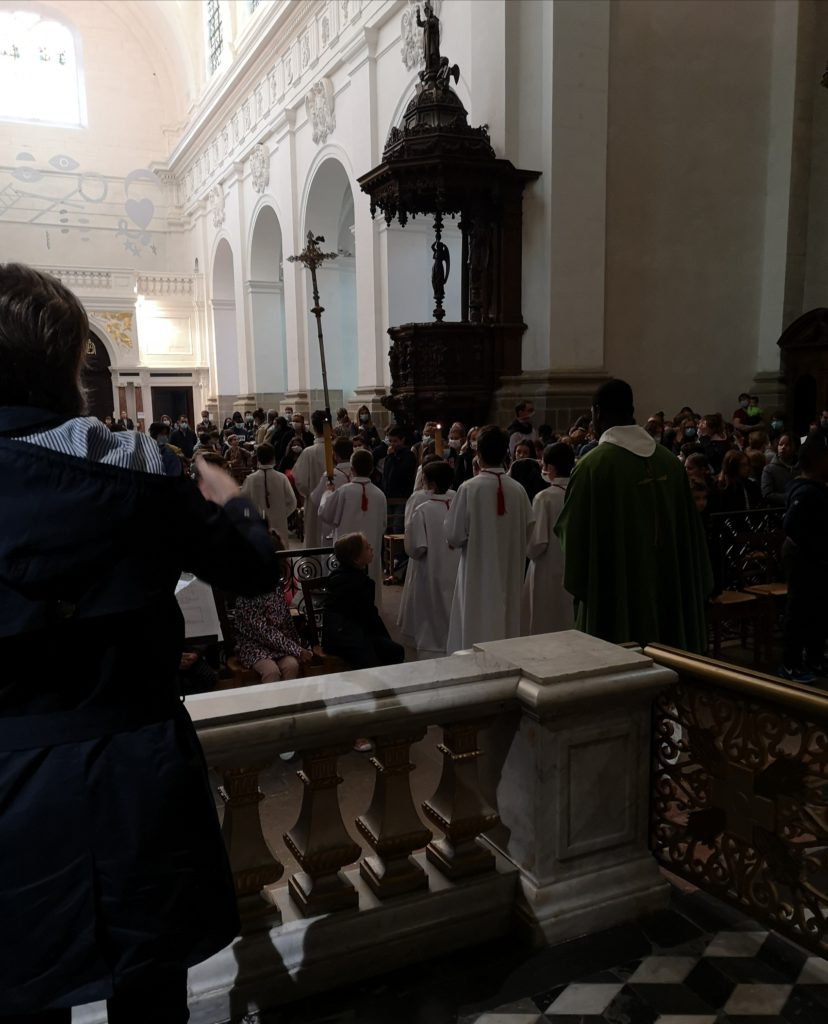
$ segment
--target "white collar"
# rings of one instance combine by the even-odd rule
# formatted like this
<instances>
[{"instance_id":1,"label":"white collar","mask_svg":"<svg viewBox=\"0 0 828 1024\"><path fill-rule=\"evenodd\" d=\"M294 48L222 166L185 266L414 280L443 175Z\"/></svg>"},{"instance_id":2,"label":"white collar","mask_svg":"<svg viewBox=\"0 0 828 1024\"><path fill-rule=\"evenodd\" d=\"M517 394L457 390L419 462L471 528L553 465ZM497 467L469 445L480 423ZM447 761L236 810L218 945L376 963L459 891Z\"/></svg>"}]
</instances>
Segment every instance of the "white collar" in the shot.
<instances>
[{"instance_id":1,"label":"white collar","mask_svg":"<svg viewBox=\"0 0 828 1024\"><path fill-rule=\"evenodd\" d=\"M499 475L504 474L506 471L501 467L480 467L480 473L491 473Z\"/></svg>"},{"instance_id":2,"label":"white collar","mask_svg":"<svg viewBox=\"0 0 828 1024\"><path fill-rule=\"evenodd\" d=\"M658 443L640 426L633 424L632 425L618 426L610 428L603 432L598 444L612 444L629 451L637 456L648 458L654 454Z\"/></svg>"},{"instance_id":3,"label":"white collar","mask_svg":"<svg viewBox=\"0 0 828 1024\"><path fill-rule=\"evenodd\" d=\"M314 440L314 445L324 444L325 440L324 436L320 437L315 437Z\"/></svg>"},{"instance_id":4,"label":"white collar","mask_svg":"<svg viewBox=\"0 0 828 1024\"><path fill-rule=\"evenodd\" d=\"M371 482L369 477L365 477L353 476L350 482L360 484L367 484Z\"/></svg>"}]
</instances>

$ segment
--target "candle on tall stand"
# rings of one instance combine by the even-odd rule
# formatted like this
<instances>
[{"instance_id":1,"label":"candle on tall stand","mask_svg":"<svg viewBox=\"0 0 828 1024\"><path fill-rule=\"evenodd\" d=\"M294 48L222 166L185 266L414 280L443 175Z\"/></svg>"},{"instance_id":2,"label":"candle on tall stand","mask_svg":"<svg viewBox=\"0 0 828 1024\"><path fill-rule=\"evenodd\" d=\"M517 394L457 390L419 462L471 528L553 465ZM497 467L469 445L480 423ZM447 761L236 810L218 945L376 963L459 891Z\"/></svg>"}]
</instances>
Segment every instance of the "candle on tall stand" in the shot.
<instances>
[{"instance_id":1,"label":"candle on tall stand","mask_svg":"<svg viewBox=\"0 0 828 1024\"><path fill-rule=\"evenodd\" d=\"M287 257L289 262L301 262L311 273L314 306L310 310L316 318L321 367L325 404L325 414L324 437L326 474L332 485L333 479L332 425L322 323L322 315L324 308L320 304L316 269L325 261L337 258L337 253L326 253L321 251L318 243L325 241L324 236L314 236L313 231L308 231L306 248L299 255Z\"/></svg>"},{"instance_id":2,"label":"candle on tall stand","mask_svg":"<svg viewBox=\"0 0 828 1024\"><path fill-rule=\"evenodd\" d=\"M444 450L443 441L442 437L441 424L437 424L436 427L434 436L435 454L443 458Z\"/></svg>"}]
</instances>

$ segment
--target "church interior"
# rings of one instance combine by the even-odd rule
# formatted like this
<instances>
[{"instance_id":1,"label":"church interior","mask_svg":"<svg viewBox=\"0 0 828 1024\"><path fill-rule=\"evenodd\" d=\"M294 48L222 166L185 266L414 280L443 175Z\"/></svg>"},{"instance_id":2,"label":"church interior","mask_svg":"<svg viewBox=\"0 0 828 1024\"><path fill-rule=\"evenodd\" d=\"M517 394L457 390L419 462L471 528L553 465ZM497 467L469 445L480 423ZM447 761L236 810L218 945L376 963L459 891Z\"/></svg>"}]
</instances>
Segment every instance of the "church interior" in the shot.
<instances>
[{"instance_id":1,"label":"church interior","mask_svg":"<svg viewBox=\"0 0 828 1024\"><path fill-rule=\"evenodd\" d=\"M259 528L280 575L272 602L212 577L207 554L180 555L166 596L152 584L152 608L181 625L176 682L193 740L238 924L232 942L165 944L163 958L182 961L192 1024L824 1024L828 1017L828 596L828 265L828 1L812 0L0 0L0 355L6 362L4 265L25 264L79 304L89 322L80 371L86 415L111 434L113 472L167 475L211 502L226 531ZM67 957L67 981L0 973L0 1024L131 1024L117 1007L118 970ZM151 531L169 548L194 522L174 504L112 537L111 561ZM22 788L4 759L20 755L6 683L0 677L0 819ZM0 540L0 621L23 592L18 562L36 543L23 526L20 543ZM0 462L36 445L79 456L42 426L7 428L0 381ZM208 885L186 904L188 935L211 932L214 893ZM0 488L0 534L12 535L11 499L27 490L23 471ZM0 873L0 908L26 906L9 863ZM181 1024L152 982L147 1024ZM57 896L36 892L26 911L49 920ZM187 873L182 847L157 870ZM20 657L0 625L0 659ZM342 632L364 628L370 657ZM136 872L123 901L142 895ZM262 637L290 637L278 653ZM133 638L152 652L154 632Z\"/></svg>"}]
</instances>

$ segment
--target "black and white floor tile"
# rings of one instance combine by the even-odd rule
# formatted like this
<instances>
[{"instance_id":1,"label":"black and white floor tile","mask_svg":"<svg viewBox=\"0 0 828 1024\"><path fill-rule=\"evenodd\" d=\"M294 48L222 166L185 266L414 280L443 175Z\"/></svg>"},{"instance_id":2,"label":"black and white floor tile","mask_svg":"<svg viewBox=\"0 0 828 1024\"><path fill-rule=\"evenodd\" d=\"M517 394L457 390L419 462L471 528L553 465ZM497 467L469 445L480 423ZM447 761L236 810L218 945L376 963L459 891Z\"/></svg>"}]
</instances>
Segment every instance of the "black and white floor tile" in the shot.
<instances>
[{"instance_id":1,"label":"black and white floor tile","mask_svg":"<svg viewBox=\"0 0 828 1024\"><path fill-rule=\"evenodd\" d=\"M781 1021L791 1024L828 1024L828 962L744 921L741 929L699 934L674 943L665 933L652 942L650 954L553 987L546 991L482 1012L461 1017L462 1024L653 1024L756 1024Z\"/></svg>"},{"instance_id":2,"label":"black and white floor tile","mask_svg":"<svg viewBox=\"0 0 828 1024\"><path fill-rule=\"evenodd\" d=\"M814 956L701 893L675 893L671 907L641 920L552 947L523 950L511 941L493 942L420 964L258 1016L259 1024L771 1024L828 1024L828 961Z\"/></svg>"}]
</instances>

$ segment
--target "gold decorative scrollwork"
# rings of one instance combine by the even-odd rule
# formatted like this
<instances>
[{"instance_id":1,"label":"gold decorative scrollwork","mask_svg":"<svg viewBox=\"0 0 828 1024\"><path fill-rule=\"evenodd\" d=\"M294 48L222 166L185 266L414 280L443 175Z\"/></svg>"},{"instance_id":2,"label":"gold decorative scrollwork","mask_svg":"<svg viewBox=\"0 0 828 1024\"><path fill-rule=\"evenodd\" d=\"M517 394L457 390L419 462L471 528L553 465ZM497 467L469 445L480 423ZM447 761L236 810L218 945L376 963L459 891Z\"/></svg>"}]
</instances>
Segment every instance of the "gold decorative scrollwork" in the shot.
<instances>
[{"instance_id":1,"label":"gold decorative scrollwork","mask_svg":"<svg viewBox=\"0 0 828 1024\"><path fill-rule=\"evenodd\" d=\"M777 705L740 697L712 688L682 683L659 697L654 706L651 848L663 867L823 955L828 954L828 724L814 724Z\"/></svg>"},{"instance_id":2,"label":"gold decorative scrollwork","mask_svg":"<svg viewBox=\"0 0 828 1024\"><path fill-rule=\"evenodd\" d=\"M133 348L133 342L132 330L133 324L133 311L114 311L112 312L101 312L96 314L110 337L120 345L126 348Z\"/></svg>"}]
</instances>

